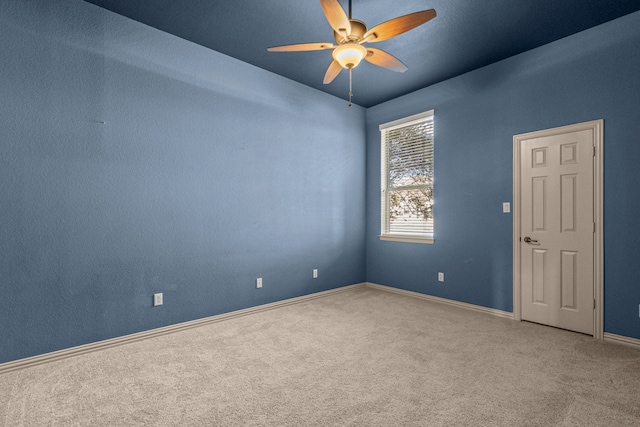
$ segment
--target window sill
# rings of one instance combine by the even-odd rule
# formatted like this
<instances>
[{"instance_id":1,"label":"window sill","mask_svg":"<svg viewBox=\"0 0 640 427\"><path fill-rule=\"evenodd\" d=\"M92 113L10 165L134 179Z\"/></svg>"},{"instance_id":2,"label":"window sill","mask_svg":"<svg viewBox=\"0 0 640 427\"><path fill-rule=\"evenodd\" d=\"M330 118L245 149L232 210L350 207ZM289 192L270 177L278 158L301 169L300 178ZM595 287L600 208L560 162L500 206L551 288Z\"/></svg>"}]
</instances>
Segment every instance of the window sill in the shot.
<instances>
[{"instance_id":1,"label":"window sill","mask_svg":"<svg viewBox=\"0 0 640 427\"><path fill-rule=\"evenodd\" d=\"M435 241L433 237L406 236L407 235L394 235L389 234L385 235L379 235L380 240L387 241L391 241L411 243L431 244Z\"/></svg>"}]
</instances>

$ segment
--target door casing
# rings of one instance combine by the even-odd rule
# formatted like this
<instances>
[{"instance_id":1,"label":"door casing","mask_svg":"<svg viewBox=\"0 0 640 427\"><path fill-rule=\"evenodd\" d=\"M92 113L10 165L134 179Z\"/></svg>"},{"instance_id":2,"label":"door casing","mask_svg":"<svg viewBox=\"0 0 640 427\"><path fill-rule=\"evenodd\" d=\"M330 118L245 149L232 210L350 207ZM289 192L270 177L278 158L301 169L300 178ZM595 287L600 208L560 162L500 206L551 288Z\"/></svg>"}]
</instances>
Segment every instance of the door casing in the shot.
<instances>
[{"instance_id":1,"label":"door casing","mask_svg":"<svg viewBox=\"0 0 640 427\"><path fill-rule=\"evenodd\" d=\"M597 339L604 339L603 304L604 277L603 254L603 133L604 121L602 119L559 127L517 135L513 136L513 308L514 320L522 321L521 308L521 288L520 277L521 273L520 228L521 224L520 219L521 208L520 187L520 166L521 142L528 139L545 137L590 129L593 133L595 150L593 167L594 187L594 220L595 224L594 239L594 258L593 262L594 292L594 298L595 302L593 336Z\"/></svg>"}]
</instances>

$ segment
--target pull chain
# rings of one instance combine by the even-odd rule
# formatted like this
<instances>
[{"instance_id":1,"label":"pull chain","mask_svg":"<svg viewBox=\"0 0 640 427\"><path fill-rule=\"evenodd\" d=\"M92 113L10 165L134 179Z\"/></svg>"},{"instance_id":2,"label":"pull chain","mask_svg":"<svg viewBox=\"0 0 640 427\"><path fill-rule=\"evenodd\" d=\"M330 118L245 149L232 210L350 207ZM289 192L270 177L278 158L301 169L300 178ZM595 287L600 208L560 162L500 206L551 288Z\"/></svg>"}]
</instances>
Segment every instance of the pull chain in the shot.
<instances>
[{"instance_id":1,"label":"pull chain","mask_svg":"<svg viewBox=\"0 0 640 427\"><path fill-rule=\"evenodd\" d=\"M352 68L354 67L350 67L349 70L349 102L348 106L351 107L352 105L352 99L353 95L352 88ZM353 19L352 18L352 0L349 0L349 20Z\"/></svg>"},{"instance_id":2,"label":"pull chain","mask_svg":"<svg viewBox=\"0 0 640 427\"><path fill-rule=\"evenodd\" d=\"M353 106L352 105L352 98L353 94L352 89L352 68L349 68L349 107Z\"/></svg>"}]
</instances>

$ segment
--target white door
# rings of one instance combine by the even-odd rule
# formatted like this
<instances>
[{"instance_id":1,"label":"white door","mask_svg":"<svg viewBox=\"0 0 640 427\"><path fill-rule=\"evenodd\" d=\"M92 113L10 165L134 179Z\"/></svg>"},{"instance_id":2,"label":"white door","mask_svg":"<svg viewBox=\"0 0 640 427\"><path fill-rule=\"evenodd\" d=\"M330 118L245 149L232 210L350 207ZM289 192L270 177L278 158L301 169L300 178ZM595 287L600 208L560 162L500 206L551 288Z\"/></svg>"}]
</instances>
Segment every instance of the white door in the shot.
<instances>
[{"instance_id":1,"label":"white door","mask_svg":"<svg viewBox=\"0 0 640 427\"><path fill-rule=\"evenodd\" d=\"M520 291L522 319L588 334L594 334L594 234L595 230L594 211L594 173L595 137L593 129L584 129L528 138L519 139L520 198L519 217Z\"/></svg>"}]
</instances>

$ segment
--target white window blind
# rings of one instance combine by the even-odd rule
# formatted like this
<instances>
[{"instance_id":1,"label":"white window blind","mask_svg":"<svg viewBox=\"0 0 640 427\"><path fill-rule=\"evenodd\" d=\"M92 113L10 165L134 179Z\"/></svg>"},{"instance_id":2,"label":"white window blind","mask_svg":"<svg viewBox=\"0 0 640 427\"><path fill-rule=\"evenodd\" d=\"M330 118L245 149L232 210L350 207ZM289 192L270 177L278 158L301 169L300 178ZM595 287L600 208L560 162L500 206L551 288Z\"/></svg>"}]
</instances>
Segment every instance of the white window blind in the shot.
<instances>
[{"instance_id":1,"label":"white window blind","mask_svg":"<svg viewBox=\"0 0 640 427\"><path fill-rule=\"evenodd\" d=\"M433 110L390 123L380 125L382 148L381 173L382 190L381 199L382 215L381 238L388 240L421 241L432 242L434 233L433 205L434 149L434 133Z\"/></svg>"}]
</instances>

